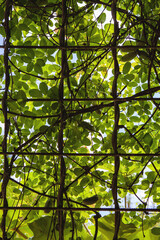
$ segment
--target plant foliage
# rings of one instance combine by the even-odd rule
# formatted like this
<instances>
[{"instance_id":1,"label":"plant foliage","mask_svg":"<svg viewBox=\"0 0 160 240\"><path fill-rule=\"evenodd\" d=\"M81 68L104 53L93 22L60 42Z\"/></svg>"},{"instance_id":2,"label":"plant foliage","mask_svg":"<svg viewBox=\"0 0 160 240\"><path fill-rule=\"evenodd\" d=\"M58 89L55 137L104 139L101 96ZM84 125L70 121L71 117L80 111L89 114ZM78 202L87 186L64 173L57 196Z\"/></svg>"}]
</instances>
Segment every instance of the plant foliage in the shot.
<instances>
[{"instance_id":1,"label":"plant foliage","mask_svg":"<svg viewBox=\"0 0 160 240\"><path fill-rule=\"evenodd\" d=\"M0 167L1 201L0 218L1 224L0 235L1 239L66 240L83 240L99 239L104 240L115 239L128 240L149 239L160 239L159 215L160 189L159 169L160 165L160 151L159 147L160 129L159 95L160 85L160 2L155 0L125 0L121 1L111 0L67 0L0 0L0 38L3 39L0 52L0 79L1 83L0 96L1 101L0 130L0 150L1 158ZM124 211L127 207L131 210L131 205L135 211ZM155 212L146 210L154 206Z\"/></svg>"}]
</instances>

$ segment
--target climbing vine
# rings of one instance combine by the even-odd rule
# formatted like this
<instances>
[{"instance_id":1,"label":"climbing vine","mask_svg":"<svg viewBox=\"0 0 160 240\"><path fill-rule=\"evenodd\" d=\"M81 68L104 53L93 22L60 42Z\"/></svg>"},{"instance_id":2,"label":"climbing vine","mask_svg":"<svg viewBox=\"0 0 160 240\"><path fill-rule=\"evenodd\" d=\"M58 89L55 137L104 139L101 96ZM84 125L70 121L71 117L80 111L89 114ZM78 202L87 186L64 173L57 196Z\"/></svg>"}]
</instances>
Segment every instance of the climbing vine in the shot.
<instances>
[{"instance_id":1,"label":"climbing vine","mask_svg":"<svg viewBox=\"0 0 160 240\"><path fill-rule=\"evenodd\" d=\"M122 240L151 239L158 240L160 235L159 218L160 208L159 191L160 182L159 178L160 156L159 144L160 132L159 96L160 86L160 75L159 71L160 59L160 6L158 1L130 0L121 1L115 0L76 0L22 0L0 0L0 97L1 103L0 112L0 153L1 157L0 168L0 219L1 223L0 234L1 239L65 240L80 239Z\"/></svg>"}]
</instances>

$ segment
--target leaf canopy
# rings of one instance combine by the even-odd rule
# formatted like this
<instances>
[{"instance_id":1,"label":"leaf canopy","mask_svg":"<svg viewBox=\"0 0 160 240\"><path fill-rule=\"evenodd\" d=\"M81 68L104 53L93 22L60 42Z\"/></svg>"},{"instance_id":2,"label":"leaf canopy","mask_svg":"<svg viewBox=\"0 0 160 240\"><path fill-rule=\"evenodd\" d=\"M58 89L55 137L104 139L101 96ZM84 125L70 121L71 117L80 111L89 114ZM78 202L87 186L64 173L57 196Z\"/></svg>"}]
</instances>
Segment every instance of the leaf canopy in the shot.
<instances>
[{"instance_id":1,"label":"leaf canopy","mask_svg":"<svg viewBox=\"0 0 160 240\"><path fill-rule=\"evenodd\" d=\"M0 166L1 188L1 220L0 239L40 239L81 240L100 239L104 240L113 239L129 240L142 239L145 234L147 239L158 240L160 235L159 218L159 207L160 197L159 190L160 182L159 178L160 156L159 142L160 134L159 93L160 85L160 41L159 37L160 27L159 2L154 0L122 1L96 0L92 1L40 0L32 1L26 0L0 1L0 78L1 84L0 147L1 159ZM157 208L155 212L146 210L153 207ZM51 200L53 204L46 207L46 203ZM92 200L96 195L96 199L88 204L86 200ZM132 207L134 211L125 210ZM115 212L111 214L109 210Z\"/></svg>"}]
</instances>

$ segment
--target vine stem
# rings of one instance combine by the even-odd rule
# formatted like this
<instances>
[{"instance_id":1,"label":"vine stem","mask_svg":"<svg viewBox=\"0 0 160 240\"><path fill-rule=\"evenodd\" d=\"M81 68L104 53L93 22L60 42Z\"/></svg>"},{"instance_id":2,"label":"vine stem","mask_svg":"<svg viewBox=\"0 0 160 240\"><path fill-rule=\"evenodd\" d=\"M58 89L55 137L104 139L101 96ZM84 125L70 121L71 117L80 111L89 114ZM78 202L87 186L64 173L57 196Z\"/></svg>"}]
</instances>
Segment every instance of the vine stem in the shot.
<instances>
[{"instance_id":1,"label":"vine stem","mask_svg":"<svg viewBox=\"0 0 160 240\"><path fill-rule=\"evenodd\" d=\"M117 188L117 183L118 175L120 164L120 158L119 156L115 156L114 159L114 173L112 181L112 194L115 206L115 209L119 209L118 197ZM119 107L119 103L115 101L114 102L114 127L112 135L112 145L114 152L114 154L118 154L117 139L118 130L119 126L118 127L119 121L120 112ZM119 67L117 59L117 51L116 49L112 49L112 54L114 62L114 78L112 86L112 95L114 99L116 99L118 95L117 92L117 82L119 74ZM116 46L119 30L118 23L116 17L116 6L117 0L113 0L111 8L112 16L114 23L114 29L113 42L113 46ZM115 213L115 230L113 240L117 240L118 239L118 235L120 224L120 211L116 212Z\"/></svg>"},{"instance_id":2,"label":"vine stem","mask_svg":"<svg viewBox=\"0 0 160 240\"><path fill-rule=\"evenodd\" d=\"M8 56L9 56L10 34L9 21L9 16L11 8L11 2L10 0L6 0L6 6L4 16L4 21L5 19L4 26L6 36L4 46L4 57L5 77L5 88L2 101L2 110L4 118L4 135L2 143L2 150L4 154L4 171L2 184L1 191L1 196L3 199L3 207L8 207L7 194L7 185L9 180L10 174L9 170L8 157L6 154L7 150L7 140L10 124L10 120L8 119L7 108L7 101L8 91L10 83L9 64ZM2 235L3 238L1 239L5 240L7 239L6 226L6 222L7 210L3 209L3 214L1 223Z\"/></svg>"},{"instance_id":3,"label":"vine stem","mask_svg":"<svg viewBox=\"0 0 160 240\"><path fill-rule=\"evenodd\" d=\"M62 66L61 77L59 87L59 100L61 112L60 115L60 128L58 136L58 145L59 153L63 154L63 133L65 117L66 114L63 101L64 93L64 79L68 76L66 76L68 72L67 66L67 53L65 49L63 47L67 46L66 45L65 35L67 19L67 13L66 0L62 0L62 24L60 25L60 29L59 42L61 47L61 68ZM58 194L57 205L59 208L63 208L63 198L65 181L66 169L64 158L62 154L60 157L60 186ZM64 226L65 220L63 211L58 211L58 218L59 236L59 240L63 240L64 238Z\"/></svg>"}]
</instances>

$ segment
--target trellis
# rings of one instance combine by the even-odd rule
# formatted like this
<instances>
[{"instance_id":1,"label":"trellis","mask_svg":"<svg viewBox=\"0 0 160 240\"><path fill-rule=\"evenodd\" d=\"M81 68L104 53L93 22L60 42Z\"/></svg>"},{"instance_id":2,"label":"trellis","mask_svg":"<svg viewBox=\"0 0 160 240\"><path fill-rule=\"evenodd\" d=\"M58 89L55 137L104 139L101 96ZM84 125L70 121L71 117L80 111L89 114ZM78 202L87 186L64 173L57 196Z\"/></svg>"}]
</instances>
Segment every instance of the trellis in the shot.
<instances>
[{"instance_id":1,"label":"trellis","mask_svg":"<svg viewBox=\"0 0 160 240\"><path fill-rule=\"evenodd\" d=\"M2 112L4 124L4 131L0 153L3 158L2 173L1 197L4 205L0 208L3 213L1 223L2 239L14 239L17 232L32 210L41 210L47 207L37 206L42 196L54 200L56 206L47 208L55 210L56 214L52 215L53 221L59 233L59 239L65 239L65 225L66 211L71 222L71 239L75 239L76 223L74 212L90 211L95 214L95 231L93 239L98 239L98 222L101 216L98 211L113 211L115 215L115 227L113 239L118 239L121 219L121 212L131 211L140 212L159 212L159 209L147 208L147 201L145 202L135 193L134 185L150 163L154 169L155 175L148 194L149 199L153 186L158 184L159 171L153 159L160 156L158 145L151 151L148 138L143 142L145 136L147 124L155 117L154 123L158 119L159 103L160 97L152 96L160 90L158 69L159 65L159 40L160 24L159 14L150 19L146 19L143 10L146 3L140 0L131 4L126 2L129 10L120 8L120 2L115 0L111 1L83 1L84 6L77 9L74 1L51 1L47 4L39 2L5 0L1 4L1 8L4 8L4 18L1 22L4 45L0 46L4 51L4 67L5 81L2 73L1 81L4 86L1 92ZM70 187L87 175L93 181L101 181L112 193L114 208L90 207L77 200L71 198L74 191L70 192ZM147 85L136 92L134 84L132 92L124 92L129 83L120 84L122 72L126 78L125 72L122 67L125 63L122 59L128 48L131 53L136 52L136 56L125 62L133 61L138 56L142 65L147 66ZM127 115L126 108L137 102L152 102L154 108L147 112L150 116L145 115L143 124L136 128L128 129L123 122L127 124L127 120L122 117L122 108ZM51 166L55 168L52 174L47 166L48 176L53 177L53 182L45 186L43 182L41 191L33 188L29 180L30 173L38 170L33 167L37 156L53 162ZM101 144L112 150L93 148L85 151L84 144L80 147L69 140L70 132L74 133L70 127L74 118L74 128L80 127L94 137L98 135L101 140ZM38 58L42 66L36 62L31 68L29 57L25 52L31 49L55 50L49 55L50 63L57 55L57 70L53 71L56 76L41 73L43 66L41 52L37 53ZM140 162L136 162L138 167L142 164L142 168L129 185L120 184L118 178L120 174L120 162L125 159L135 161L135 157L140 157ZM30 92L26 88L27 97L18 89L18 85L15 81L17 77L25 81L30 81L29 87L35 88L35 82L39 84L48 81L49 88L44 93L52 89L48 97L28 97ZM33 44L30 40L26 44L27 34L11 32L16 20L16 13L19 21L30 18L40 32ZM111 11L113 23L113 36L108 36L110 27L106 30L102 27L100 42L91 39L98 21L104 23L101 17L104 9ZM137 208L120 208L117 192L121 189L132 192L144 206ZM101 5L102 11L93 25L92 29L88 30L90 24L82 26L77 16L82 20L85 16L89 15L98 4ZM45 126L41 125L38 131L32 123L28 139L23 131L23 124L18 123L19 119L29 125L26 121L40 119L45 119ZM19 210L18 217L23 209L27 211L21 222L15 224L12 235L10 232L12 219L7 223L7 215L10 210L14 210L13 215ZM130 34L131 29L141 24L144 37L130 41L130 45L125 45L126 33ZM9 204L11 194L7 191L10 181L22 188L15 206ZM107 173L112 175L112 179L109 181L94 170L101 167L109 157L110 165L115 167L113 171ZM35 201L28 207L22 205L26 190L36 194ZM124 135L126 131L136 147L135 149L130 143L126 148L130 151L124 151L120 129ZM108 121L112 126L108 134L107 129L96 130L97 121ZM70 164L74 170L77 166L83 171L72 179L67 174L71 173ZM95 72L100 71L99 64L104 74L98 86L98 80L94 80ZM35 31L34 26L28 29L23 22L20 26L20 32L25 31ZM107 71L113 63L113 77L107 78ZM141 10L141 16L135 15L134 10L137 5ZM51 31L50 23L52 19L56 21L55 28ZM73 53L79 54L79 59L70 60ZM86 37L82 43L81 31L87 32ZM92 116L96 111L95 123L90 124ZM146 36L146 24L150 30L150 37ZM21 166L21 174L16 177L16 170ZM107 111L111 111L113 119L109 120ZM118 23L117 14L121 17L122 23ZM53 231L48 234L48 239L52 239ZM149 55L141 56L145 49ZM57 105L45 105L45 103L57 103ZM74 33L79 31L79 39ZM153 71L157 81L153 81ZM51 113L44 109L54 109ZM155 128L157 139L159 130ZM56 143L51 146L51 138ZM106 146L103 139L110 142ZM120 107L122 103L127 103L124 107ZM121 49L122 58L118 54ZM105 57L110 64L104 62ZM136 81L131 78L128 82ZM33 135L31 128L36 131ZM29 111L31 106L35 109ZM85 160L77 158L82 156ZM69 41L74 36L74 41ZM83 164L88 158L88 163ZM52 188L53 192L47 193ZM23 19L24 9L26 13ZM97 96L91 96L96 92ZM77 83L73 82L76 77ZM27 19L29 25L32 23ZM34 102L38 104L29 105ZM43 91L43 84L40 90ZM79 23L74 25L74 21ZM82 54L87 51L87 55ZM94 93L93 85L96 89ZM68 146L72 142L72 147ZM53 160L53 156L58 157ZM28 171L24 171L27 166Z\"/></svg>"}]
</instances>

